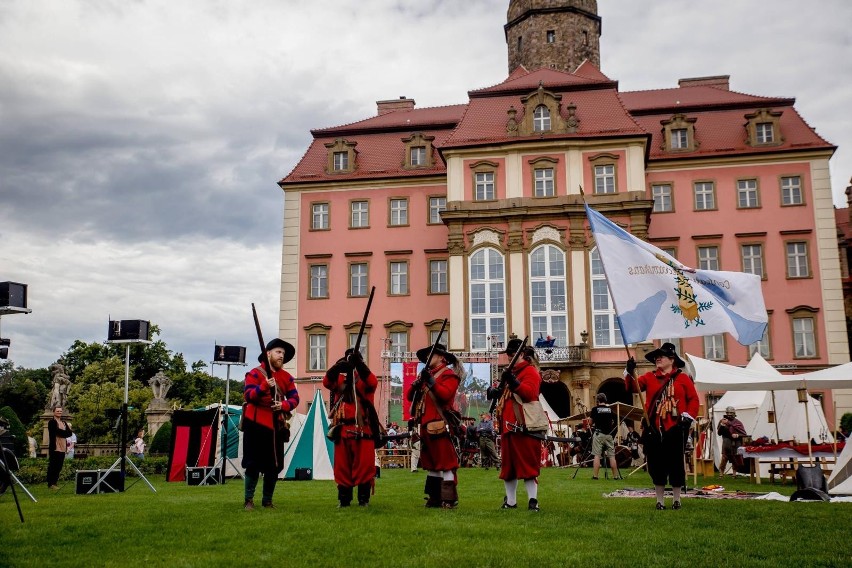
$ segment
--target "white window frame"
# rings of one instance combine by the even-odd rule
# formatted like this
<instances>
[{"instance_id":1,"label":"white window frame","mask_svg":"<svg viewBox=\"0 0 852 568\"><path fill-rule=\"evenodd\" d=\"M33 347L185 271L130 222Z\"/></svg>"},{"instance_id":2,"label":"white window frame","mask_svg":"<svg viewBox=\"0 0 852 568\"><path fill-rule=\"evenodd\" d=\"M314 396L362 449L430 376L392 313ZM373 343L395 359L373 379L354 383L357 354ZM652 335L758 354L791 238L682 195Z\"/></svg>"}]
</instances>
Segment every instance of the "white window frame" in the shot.
<instances>
[{"instance_id":1,"label":"white window frame","mask_svg":"<svg viewBox=\"0 0 852 568\"><path fill-rule=\"evenodd\" d=\"M744 273L755 274L764 279L763 256L763 245L758 243L751 244L745 244L741 245L742 270Z\"/></svg>"},{"instance_id":2,"label":"white window frame","mask_svg":"<svg viewBox=\"0 0 852 568\"><path fill-rule=\"evenodd\" d=\"M781 191L782 206L803 205L802 180L801 176L782 176L779 183Z\"/></svg>"},{"instance_id":3,"label":"white window frame","mask_svg":"<svg viewBox=\"0 0 852 568\"><path fill-rule=\"evenodd\" d=\"M442 224L441 213L447 209L447 197L429 197L429 224Z\"/></svg>"},{"instance_id":4,"label":"white window frame","mask_svg":"<svg viewBox=\"0 0 852 568\"><path fill-rule=\"evenodd\" d=\"M533 118L533 128L534 132L546 132L551 130L551 114L550 110L546 105L540 104L534 109Z\"/></svg>"},{"instance_id":5,"label":"white window frame","mask_svg":"<svg viewBox=\"0 0 852 568\"><path fill-rule=\"evenodd\" d=\"M554 168L534 168L534 193L535 197L551 197L555 196L555 172Z\"/></svg>"},{"instance_id":6,"label":"white window frame","mask_svg":"<svg viewBox=\"0 0 852 568\"><path fill-rule=\"evenodd\" d=\"M693 184L694 202L695 211L716 210L715 187L715 182L703 181L705 182L696 182Z\"/></svg>"},{"instance_id":7,"label":"white window frame","mask_svg":"<svg viewBox=\"0 0 852 568\"><path fill-rule=\"evenodd\" d=\"M429 294L448 294L448 259L429 259Z\"/></svg>"},{"instance_id":8,"label":"white window frame","mask_svg":"<svg viewBox=\"0 0 852 568\"><path fill-rule=\"evenodd\" d=\"M390 226L404 226L408 225L408 198L390 198L389 209L390 213L389 222Z\"/></svg>"},{"instance_id":9,"label":"white window frame","mask_svg":"<svg viewBox=\"0 0 852 568\"><path fill-rule=\"evenodd\" d=\"M689 145L688 130L687 128L674 128L670 130L671 149L688 149Z\"/></svg>"},{"instance_id":10,"label":"white window frame","mask_svg":"<svg viewBox=\"0 0 852 568\"><path fill-rule=\"evenodd\" d=\"M406 329L405 331L393 331L389 332L388 336L391 341L390 348L390 352L400 354L409 352L409 333Z\"/></svg>"},{"instance_id":11,"label":"white window frame","mask_svg":"<svg viewBox=\"0 0 852 568\"><path fill-rule=\"evenodd\" d=\"M474 179L475 179L474 196L474 201L481 201L494 200L496 197L495 174L493 171L485 171L483 172L475 172Z\"/></svg>"},{"instance_id":12,"label":"white window frame","mask_svg":"<svg viewBox=\"0 0 852 568\"><path fill-rule=\"evenodd\" d=\"M702 270L720 270L720 251L718 245L705 245L703 246L699 246L697 251L698 261L698 268Z\"/></svg>"},{"instance_id":13,"label":"white window frame","mask_svg":"<svg viewBox=\"0 0 852 568\"><path fill-rule=\"evenodd\" d=\"M531 341L534 345L536 338L550 336L556 340L556 345L567 346L567 336L568 324L566 269L565 253L556 246L549 244L543 244L529 252L529 293Z\"/></svg>"},{"instance_id":14,"label":"white window frame","mask_svg":"<svg viewBox=\"0 0 852 568\"><path fill-rule=\"evenodd\" d=\"M411 146L410 149L410 166L421 166L426 165L426 146Z\"/></svg>"},{"instance_id":15,"label":"white window frame","mask_svg":"<svg viewBox=\"0 0 852 568\"><path fill-rule=\"evenodd\" d=\"M368 295L369 281L369 272L367 263L353 263L349 265L349 293L350 297L363 297Z\"/></svg>"},{"instance_id":16,"label":"white window frame","mask_svg":"<svg viewBox=\"0 0 852 568\"><path fill-rule=\"evenodd\" d=\"M328 298L329 291L328 286L329 282L328 277L329 277L328 273L329 269L327 264L312 264L310 267L310 298L315 299Z\"/></svg>"},{"instance_id":17,"label":"white window frame","mask_svg":"<svg viewBox=\"0 0 852 568\"><path fill-rule=\"evenodd\" d=\"M653 212L657 213L662 212L673 212L673 199L672 184L654 184L651 186L652 192L652 196L654 203Z\"/></svg>"},{"instance_id":18,"label":"white window frame","mask_svg":"<svg viewBox=\"0 0 852 568\"><path fill-rule=\"evenodd\" d=\"M704 358L710 360L719 361L723 361L727 359L724 337L724 334L703 335Z\"/></svg>"},{"instance_id":19,"label":"white window frame","mask_svg":"<svg viewBox=\"0 0 852 568\"><path fill-rule=\"evenodd\" d=\"M313 371L319 371L327 369L327 333L312 334L308 334L309 346L309 353L308 370Z\"/></svg>"},{"instance_id":20,"label":"white window frame","mask_svg":"<svg viewBox=\"0 0 852 568\"><path fill-rule=\"evenodd\" d=\"M594 194L612 194L617 193L615 178L616 173L615 168L615 164L603 164L594 166Z\"/></svg>"},{"instance_id":21,"label":"white window frame","mask_svg":"<svg viewBox=\"0 0 852 568\"><path fill-rule=\"evenodd\" d=\"M344 171L349 169L349 151L334 151L333 154L333 171Z\"/></svg>"},{"instance_id":22,"label":"white window frame","mask_svg":"<svg viewBox=\"0 0 852 568\"><path fill-rule=\"evenodd\" d=\"M329 230L329 215L330 207L329 203L314 203L312 206L311 229L316 230Z\"/></svg>"},{"instance_id":23,"label":"white window frame","mask_svg":"<svg viewBox=\"0 0 852 568\"><path fill-rule=\"evenodd\" d=\"M760 207L757 179L744 179L737 181L737 206L742 209L749 208L756 208Z\"/></svg>"},{"instance_id":24,"label":"white window frame","mask_svg":"<svg viewBox=\"0 0 852 568\"><path fill-rule=\"evenodd\" d=\"M361 343L359 346L359 351L365 363L367 363L368 349L368 333L366 330L362 336ZM354 332L348 332L348 348L354 348L358 335L358 331Z\"/></svg>"},{"instance_id":25,"label":"white window frame","mask_svg":"<svg viewBox=\"0 0 852 568\"><path fill-rule=\"evenodd\" d=\"M359 200L350 202L350 228L364 228L369 227L369 201L363 200Z\"/></svg>"},{"instance_id":26,"label":"white window frame","mask_svg":"<svg viewBox=\"0 0 852 568\"><path fill-rule=\"evenodd\" d=\"M787 278L806 278L810 277L808 250L808 243L804 241L793 241L785 243L787 271Z\"/></svg>"},{"instance_id":27,"label":"white window frame","mask_svg":"<svg viewBox=\"0 0 852 568\"><path fill-rule=\"evenodd\" d=\"M797 317L792 318L794 349L794 358L813 358L817 357L816 341L816 336L815 332L816 326L815 318L811 316Z\"/></svg>"},{"instance_id":28,"label":"white window frame","mask_svg":"<svg viewBox=\"0 0 852 568\"><path fill-rule=\"evenodd\" d=\"M469 322L471 351L487 351L489 347L489 337L495 336L505 344L506 330L506 313L505 258L497 249L486 247L478 250L469 257L470 292L469 309ZM482 306L474 305L481 302Z\"/></svg>"},{"instance_id":29,"label":"white window frame","mask_svg":"<svg viewBox=\"0 0 852 568\"><path fill-rule=\"evenodd\" d=\"M770 335L769 331L771 326L767 325L761 338L748 346L748 352L750 360L754 355L755 353L759 353L765 359L771 358L771 348Z\"/></svg>"},{"instance_id":30,"label":"white window frame","mask_svg":"<svg viewBox=\"0 0 852 568\"><path fill-rule=\"evenodd\" d=\"M623 346L624 342L613 302L609 292L603 267L596 247L590 251L590 287L592 315L592 343L594 347L614 347Z\"/></svg>"},{"instance_id":31,"label":"white window frame","mask_svg":"<svg viewBox=\"0 0 852 568\"><path fill-rule=\"evenodd\" d=\"M755 124L755 139L757 144L769 144L775 142L774 129L774 123L770 122L760 122Z\"/></svg>"},{"instance_id":32,"label":"white window frame","mask_svg":"<svg viewBox=\"0 0 852 568\"><path fill-rule=\"evenodd\" d=\"M389 272L389 295L396 296L409 294L409 261L391 261L388 266Z\"/></svg>"}]
</instances>

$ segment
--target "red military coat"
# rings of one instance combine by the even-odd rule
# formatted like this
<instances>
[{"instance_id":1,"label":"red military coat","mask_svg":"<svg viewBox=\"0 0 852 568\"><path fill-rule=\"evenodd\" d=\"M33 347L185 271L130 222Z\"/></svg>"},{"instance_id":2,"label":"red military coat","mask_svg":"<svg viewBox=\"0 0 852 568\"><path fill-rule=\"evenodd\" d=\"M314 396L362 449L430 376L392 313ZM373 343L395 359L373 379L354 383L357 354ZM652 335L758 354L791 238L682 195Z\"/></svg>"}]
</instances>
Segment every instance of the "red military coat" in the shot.
<instances>
[{"instance_id":1,"label":"red military coat","mask_svg":"<svg viewBox=\"0 0 852 568\"><path fill-rule=\"evenodd\" d=\"M653 425L665 432L679 423L681 414L688 413L694 420L697 416L699 409L699 399L692 380L689 375L678 369L673 369L672 373L666 374L658 370L647 372L636 379L640 389L646 392L645 409ZM657 397L657 393L665 387L671 377L677 370L677 373L669 393L661 393L662 397ZM628 391L632 393L632 377L626 377ZM658 406L655 401L659 398L664 398L664 403Z\"/></svg>"},{"instance_id":2,"label":"red military coat","mask_svg":"<svg viewBox=\"0 0 852 568\"><path fill-rule=\"evenodd\" d=\"M273 429L273 413L272 409L273 393L267 382L265 369L259 366L246 373L244 388L244 398L247 404L244 410L244 419L252 421L269 429ZM282 405L282 411L291 412L299 405L299 396L292 376L286 371L281 369L273 373Z\"/></svg>"},{"instance_id":3,"label":"red military coat","mask_svg":"<svg viewBox=\"0 0 852 568\"><path fill-rule=\"evenodd\" d=\"M540 393L541 377L537 368L526 360L520 360L513 368L514 375L521 384L504 400L500 414L501 450L502 460L500 478L505 480L522 479L531 479L536 477L540 474L542 443L540 439L532 437L519 432L513 432L512 424L523 424L522 410L512 394L516 394L523 402L530 402L538 399Z\"/></svg>"},{"instance_id":4,"label":"red military coat","mask_svg":"<svg viewBox=\"0 0 852 568\"><path fill-rule=\"evenodd\" d=\"M420 464L423 469L430 471L448 471L457 469L459 465L458 457L449 435L432 436L427 433L427 424L443 419L430 395L424 392L420 409L415 409L420 426L421 446ZM436 381L431 390L434 395L435 399L442 408L451 408L454 402L460 381L458 376L447 366L428 370ZM410 388L407 394L407 400L412 401L416 392L414 388Z\"/></svg>"},{"instance_id":5,"label":"red military coat","mask_svg":"<svg viewBox=\"0 0 852 568\"><path fill-rule=\"evenodd\" d=\"M330 401L332 408L340 396L344 397L336 412L336 416L329 417L337 423L342 422L344 426L341 433L342 438L354 438L358 436L358 426L356 416L356 407L361 419L360 434L368 438L374 434L369 423L369 414L362 401L366 399L370 404L374 405L375 392L378 385L377 377L371 372L366 378L360 378L357 371L352 370L354 376L360 380L355 380L355 387L359 395L357 405L351 387L345 387L346 374L342 373L335 376L325 375L323 379L323 386L331 392Z\"/></svg>"}]
</instances>

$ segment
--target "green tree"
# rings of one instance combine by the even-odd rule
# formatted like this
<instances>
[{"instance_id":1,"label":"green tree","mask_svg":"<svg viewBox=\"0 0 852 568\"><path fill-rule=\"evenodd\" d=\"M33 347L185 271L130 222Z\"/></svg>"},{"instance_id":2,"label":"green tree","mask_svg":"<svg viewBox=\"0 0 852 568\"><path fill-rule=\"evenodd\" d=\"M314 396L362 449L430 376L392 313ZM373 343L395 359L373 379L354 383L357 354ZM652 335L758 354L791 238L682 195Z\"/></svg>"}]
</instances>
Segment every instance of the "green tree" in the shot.
<instances>
[{"instance_id":1,"label":"green tree","mask_svg":"<svg viewBox=\"0 0 852 568\"><path fill-rule=\"evenodd\" d=\"M13 450L17 457L21 457L26 456L27 444L27 437L26 430L13 409L9 406L3 406L0 410L0 415L9 422L8 433L14 436L13 446Z\"/></svg>"},{"instance_id":2,"label":"green tree","mask_svg":"<svg viewBox=\"0 0 852 568\"><path fill-rule=\"evenodd\" d=\"M165 422L158 430L150 444L149 453L154 454L166 454L170 451L170 446L172 430L172 422Z\"/></svg>"},{"instance_id":3,"label":"green tree","mask_svg":"<svg viewBox=\"0 0 852 568\"><path fill-rule=\"evenodd\" d=\"M849 432L852 430L852 413L845 413L841 418L840 422L840 426L844 431Z\"/></svg>"},{"instance_id":4,"label":"green tree","mask_svg":"<svg viewBox=\"0 0 852 568\"><path fill-rule=\"evenodd\" d=\"M44 408L48 393L43 381L43 375L48 374L46 369L28 370L19 368L4 374L0 384L0 406L10 406L15 412L23 424L31 426L39 420Z\"/></svg>"}]
</instances>

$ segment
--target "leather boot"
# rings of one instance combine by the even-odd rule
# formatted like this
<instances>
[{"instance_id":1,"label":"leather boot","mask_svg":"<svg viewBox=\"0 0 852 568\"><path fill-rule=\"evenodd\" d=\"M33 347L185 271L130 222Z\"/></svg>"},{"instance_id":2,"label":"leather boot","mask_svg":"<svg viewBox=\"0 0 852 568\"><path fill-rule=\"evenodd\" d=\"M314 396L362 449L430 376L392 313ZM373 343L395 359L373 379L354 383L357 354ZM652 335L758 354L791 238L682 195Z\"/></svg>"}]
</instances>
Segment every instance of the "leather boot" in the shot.
<instances>
[{"instance_id":1,"label":"leather boot","mask_svg":"<svg viewBox=\"0 0 852 568\"><path fill-rule=\"evenodd\" d=\"M368 506L370 500L371 490L371 483L365 483L358 486L358 505L364 507Z\"/></svg>"},{"instance_id":2,"label":"leather boot","mask_svg":"<svg viewBox=\"0 0 852 568\"><path fill-rule=\"evenodd\" d=\"M441 481L441 499L443 508L452 509L457 507L458 501L457 484L453 481Z\"/></svg>"},{"instance_id":3,"label":"leather boot","mask_svg":"<svg viewBox=\"0 0 852 568\"><path fill-rule=\"evenodd\" d=\"M425 506L428 508L441 508L441 478L431 476L427 476L426 478L424 491L428 497Z\"/></svg>"},{"instance_id":4,"label":"leather boot","mask_svg":"<svg viewBox=\"0 0 852 568\"><path fill-rule=\"evenodd\" d=\"M349 507L353 498L353 487L345 487L338 484L338 492L339 508Z\"/></svg>"}]
</instances>

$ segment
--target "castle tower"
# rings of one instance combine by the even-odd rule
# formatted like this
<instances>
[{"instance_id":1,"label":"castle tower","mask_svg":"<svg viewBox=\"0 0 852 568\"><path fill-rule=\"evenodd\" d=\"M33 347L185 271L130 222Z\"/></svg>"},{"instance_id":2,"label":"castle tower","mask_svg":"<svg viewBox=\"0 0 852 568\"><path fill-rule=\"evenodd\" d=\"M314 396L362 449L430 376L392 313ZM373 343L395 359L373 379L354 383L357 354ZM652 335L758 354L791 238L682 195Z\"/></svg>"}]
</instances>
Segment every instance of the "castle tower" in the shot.
<instances>
[{"instance_id":1,"label":"castle tower","mask_svg":"<svg viewBox=\"0 0 852 568\"><path fill-rule=\"evenodd\" d=\"M597 14L597 0L510 0L507 16L507 23L504 27L508 50L509 74L520 65L531 71L543 67L572 72L586 59L600 68L600 49L601 19Z\"/></svg>"}]
</instances>

